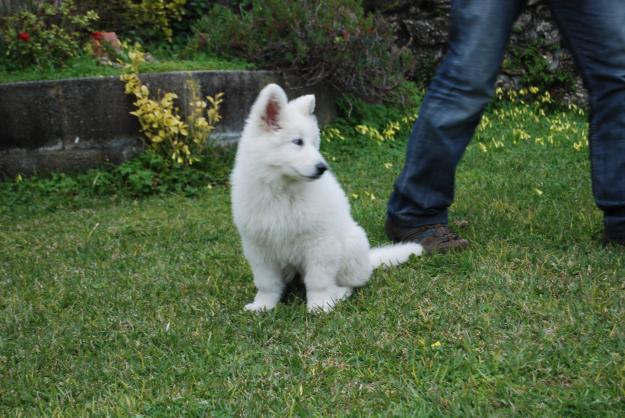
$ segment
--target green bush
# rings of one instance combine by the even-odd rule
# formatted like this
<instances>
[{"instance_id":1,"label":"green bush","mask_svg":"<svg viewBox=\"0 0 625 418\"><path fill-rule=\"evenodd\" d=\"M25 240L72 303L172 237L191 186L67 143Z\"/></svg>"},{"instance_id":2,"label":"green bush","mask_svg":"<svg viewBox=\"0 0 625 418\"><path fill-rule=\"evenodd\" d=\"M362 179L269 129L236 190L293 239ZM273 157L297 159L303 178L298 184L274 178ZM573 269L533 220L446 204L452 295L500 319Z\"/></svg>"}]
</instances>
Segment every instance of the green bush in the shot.
<instances>
[{"instance_id":1,"label":"green bush","mask_svg":"<svg viewBox=\"0 0 625 418\"><path fill-rule=\"evenodd\" d=\"M396 100L402 91L399 87L414 67L414 57L407 49L397 47L395 43L395 28L378 15L365 13L360 0L306 0L298 2L286 2L279 0L252 0L247 8L240 7L236 10L219 5L214 6L194 27L195 39L191 45L192 49L207 50L213 54L251 61L263 68L291 71L297 74L309 85L324 81L346 94L353 94L369 100Z\"/></svg>"},{"instance_id":2,"label":"green bush","mask_svg":"<svg viewBox=\"0 0 625 418\"><path fill-rule=\"evenodd\" d=\"M41 2L41 0L0 0L0 17L5 17L16 14L23 10L28 10L32 11L36 10Z\"/></svg>"},{"instance_id":3,"label":"green bush","mask_svg":"<svg viewBox=\"0 0 625 418\"><path fill-rule=\"evenodd\" d=\"M193 33L193 25L199 20L209 13L212 7L217 4L228 7L234 10L245 9L251 4L250 0L239 1L229 0L187 0L181 18L172 22L171 25L177 43L184 47Z\"/></svg>"},{"instance_id":4,"label":"green bush","mask_svg":"<svg viewBox=\"0 0 625 418\"><path fill-rule=\"evenodd\" d=\"M555 69L550 68L550 63L542 55L543 50L554 53L559 49L559 45L551 46L544 45L544 41L535 40L525 45L510 51L510 58L504 61L503 65L505 69L521 72L522 75L520 80L522 87L536 87L542 91L548 91L554 88L563 88L566 90L573 90L575 82L575 73L559 67Z\"/></svg>"},{"instance_id":5,"label":"green bush","mask_svg":"<svg viewBox=\"0 0 625 418\"><path fill-rule=\"evenodd\" d=\"M100 29L104 31L114 31L125 37L141 41L171 41L173 34L172 25L181 19L185 11L186 0L111 0L107 1L91 0L77 0L79 8L83 10L93 9L101 16Z\"/></svg>"},{"instance_id":6,"label":"green bush","mask_svg":"<svg viewBox=\"0 0 625 418\"><path fill-rule=\"evenodd\" d=\"M4 52L3 61L3 66L9 69L20 69L34 66L39 67L59 67L64 65L67 60L77 57L81 53L83 44L91 30L91 24L98 20L98 15L93 11L88 11L83 14L77 13L73 0L65 0L58 6L42 2L34 11L28 10L23 10L13 15L0 19L0 46Z\"/></svg>"}]
</instances>

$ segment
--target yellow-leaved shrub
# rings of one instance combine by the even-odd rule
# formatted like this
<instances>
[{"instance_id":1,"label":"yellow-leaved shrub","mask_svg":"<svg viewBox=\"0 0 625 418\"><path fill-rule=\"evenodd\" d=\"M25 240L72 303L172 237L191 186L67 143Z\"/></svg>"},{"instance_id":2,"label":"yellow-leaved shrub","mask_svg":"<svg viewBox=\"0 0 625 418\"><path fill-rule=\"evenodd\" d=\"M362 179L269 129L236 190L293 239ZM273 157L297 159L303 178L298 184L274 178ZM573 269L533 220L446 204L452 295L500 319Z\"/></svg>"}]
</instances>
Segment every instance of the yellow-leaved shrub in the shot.
<instances>
[{"instance_id":1,"label":"yellow-leaved shrub","mask_svg":"<svg viewBox=\"0 0 625 418\"><path fill-rule=\"evenodd\" d=\"M135 97L134 105L137 109L130 113L137 117L141 126L141 131L146 137L148 146L158 153L168 158L172 163L182 165L190 165L198 161L202 151L206 148L209 137L215 126L222 119L219 111L223 98L223 93L219 93L214 96L207 96L205 101L199 97L199 86L191 80L186 84L191 93L188 115L184 116L174 102L178 97L175 93L165 92L160 99L150 98L150 90L139 78L139 68L145 59L144 53L136 49L129 51L130 63L125 66L121 79L125 84L125 93Z\"/></svg>"}]
</instances>

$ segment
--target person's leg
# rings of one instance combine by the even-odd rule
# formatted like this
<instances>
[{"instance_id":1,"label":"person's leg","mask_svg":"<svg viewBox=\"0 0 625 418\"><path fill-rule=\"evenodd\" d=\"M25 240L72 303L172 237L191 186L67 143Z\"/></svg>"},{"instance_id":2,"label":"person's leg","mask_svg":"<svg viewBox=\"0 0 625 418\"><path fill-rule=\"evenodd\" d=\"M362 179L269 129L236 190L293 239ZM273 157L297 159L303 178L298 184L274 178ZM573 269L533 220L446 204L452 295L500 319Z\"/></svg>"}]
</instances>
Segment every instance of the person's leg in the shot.
<instances>
[{"instance_id":1,"label":"person's leg","mask_svg":"<svg viewBox=\"0 0 625 418\"><path fill-rule=\"evenodd\" d=\"M492 95L496 79L513 24L525 4L526 0L454 0L452 4L450 18L450 34L447 52L426 94L408 144L404 168L397 180L388 204L387 234L395 241L402 240L389 231L388 221L398 228L412 228L434 224L447 224L447 210L454 198L454 180L456 167Z\"/></svg>"},{"instance_id":2,"label":"person's leg","mask_svg":"<svg viewBox=\"0 0 625 418\"><path fill-rule=\"evenodd\" d=\"M589 138L593 193L597 206L604 212L604 225L606 238L625 244L625 3L621 0L551 0L551 9L580 70L589 94Z\"/></svg>"}]
</instances>

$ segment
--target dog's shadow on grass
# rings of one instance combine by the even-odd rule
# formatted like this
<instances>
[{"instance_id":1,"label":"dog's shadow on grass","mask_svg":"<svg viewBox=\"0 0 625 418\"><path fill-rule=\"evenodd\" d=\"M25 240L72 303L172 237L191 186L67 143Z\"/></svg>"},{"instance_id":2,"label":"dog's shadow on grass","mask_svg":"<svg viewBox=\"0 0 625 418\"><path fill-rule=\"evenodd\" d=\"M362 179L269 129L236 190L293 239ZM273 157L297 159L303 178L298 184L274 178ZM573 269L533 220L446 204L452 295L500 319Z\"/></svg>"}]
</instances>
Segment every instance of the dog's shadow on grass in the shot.
<instances>
[{"instance_id":1,"label":"dog's shadow on grass","mask_svg":"<svg viewBox=\"0 0 625 418\"><path fill-rule=\"evenodd\" d=\"M285 288L281 299L281 303L290 304L302 303L306 304L306 289L301 275L297 274L294 278L287 283Z\"/></svg>"},{"instance_id":2,"label":"dog's shadow on grass","mask_svg":"<svg viewBox=\"0 0 625 418\"><path fill-rule=\"evenodd\" d=\"M289 305L302 304L306 305L306 288L303 280L301 275L297 274L294 278L287 283L280 301L281 303ZM357 288L353 288L353 295L357 293L361 289Z\"/></svg>"}]
</instances>

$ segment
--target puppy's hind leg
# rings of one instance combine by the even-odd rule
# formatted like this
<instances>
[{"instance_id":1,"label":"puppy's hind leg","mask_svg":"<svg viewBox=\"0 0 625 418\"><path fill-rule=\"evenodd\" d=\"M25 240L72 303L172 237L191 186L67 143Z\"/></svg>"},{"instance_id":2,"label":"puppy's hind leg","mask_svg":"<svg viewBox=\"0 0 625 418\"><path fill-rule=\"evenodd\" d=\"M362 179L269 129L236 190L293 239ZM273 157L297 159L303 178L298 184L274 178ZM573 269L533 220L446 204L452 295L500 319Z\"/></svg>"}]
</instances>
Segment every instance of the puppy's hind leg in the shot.
<instances>
[{"instance_id":1,"label":"puppy's hind leg","mask_svg":"<svg viewBox=\"0 0 625 418\"><path fill-rule=\"evenodd\" d=\"M360 226L354 225L346 236L345 245L345 250L346 254L343 258L341 267L337 279L339 285L354 287L360 287L367 283L373 270L369 259L370 246L364 230Z\"/></svg>"}]
</instances>

